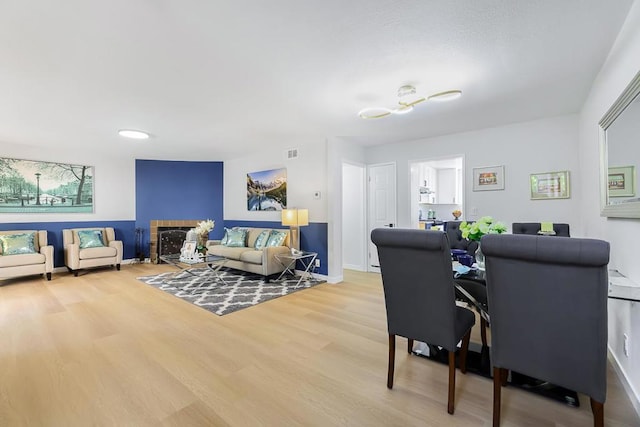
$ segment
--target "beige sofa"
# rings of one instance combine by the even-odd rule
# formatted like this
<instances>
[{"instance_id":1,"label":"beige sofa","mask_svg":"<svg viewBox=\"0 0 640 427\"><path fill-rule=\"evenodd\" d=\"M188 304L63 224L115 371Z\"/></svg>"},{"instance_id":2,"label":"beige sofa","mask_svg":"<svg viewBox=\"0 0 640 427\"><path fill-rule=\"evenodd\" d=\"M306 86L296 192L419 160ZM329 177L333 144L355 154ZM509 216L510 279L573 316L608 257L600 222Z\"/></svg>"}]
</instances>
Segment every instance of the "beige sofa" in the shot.
<instances>
[{"instance_id":1,"label":"beige sofa","mask_svg":"<svg viewBox=\"0 0 640 427\"><path fill-rule=\"evenodd\" d=\"M88 228L63 229L63 239L65 263L70 272L74 272L74 276L78 276L78 270L93 267L115 265L117 270L120 270L120 265L122 261L123 247L122 241L115 240L115 233L113 228L109 227L102 228L98 227L92 227ZM77 233L82 230L98 230L102 232L103 242L105 246L99 247L80 248L80 240Z\"/></svg>"},{"instance_id":2,"label":"beige sofa","mask_svg":"<svg viewBox=\"0 0 640 427\"><path fill-rule=\"evenodd\" d=\"M2 255L2 245L0 245L0 279L4 279L29 275L46 274L47 280L51 280L51 274L54 266L53 257L53 246L47 244L47 231L43 230L13 230L9 231L0 231L0 235L30 233L34 233L34 248L37 253Z\"/></svg>"},{"instance_id":3,"label":"beige sofa","mask_svg":"<svg viewBox=\"0 0 640 427\"><path fill-rule=\"evenodd\" d=\"M262 228L240 227L247 229L247 238L244 247L230 247L220 244L221 240L209 240L207 243L207 252L212 255L223 256L229 260L223 266L262 275L267 279L272 275L283 272L285 267L275 258L275 254L282 254L290 252L289 241L289 229L276 229L288 233L281 246L275 247L267 247L263 249L255 249L254 246L259 234L264 230L273 230Z\"/></svg>"}]
</instances>

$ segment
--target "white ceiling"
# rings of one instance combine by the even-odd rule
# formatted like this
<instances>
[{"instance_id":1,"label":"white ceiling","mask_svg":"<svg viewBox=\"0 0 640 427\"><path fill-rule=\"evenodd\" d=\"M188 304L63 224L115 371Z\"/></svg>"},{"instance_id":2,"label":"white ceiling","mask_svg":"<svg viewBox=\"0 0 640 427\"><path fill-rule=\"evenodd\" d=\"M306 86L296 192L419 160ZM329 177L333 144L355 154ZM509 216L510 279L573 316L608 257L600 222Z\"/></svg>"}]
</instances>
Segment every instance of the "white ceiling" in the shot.
<instances>
[{"instance_id":1,"label":"white ceiling","mask_svg":"<svg viewBox=\"0 0 640 427\"><path fill-rule=\"evenodd\" d=\"M338 136L366 145L397 142L569 113L578 112L632 4L632 0L427 0L417 1L353 0L256 0L216 1L194 0L3 0L0 4L0 138L2 142L47 147L88 147L99 152L107 150L126 151L139 158L221 160L240 156L247 150L294 147ZM422 95L455 88L463 90L463 98L449 103L424 102L411 114L363 121L355 114L365 106L395 105L398 86L412 83ZM144 143L121 139L116 133L121 127L148 130L154 137Z\"/></svg>"}]
</instances>

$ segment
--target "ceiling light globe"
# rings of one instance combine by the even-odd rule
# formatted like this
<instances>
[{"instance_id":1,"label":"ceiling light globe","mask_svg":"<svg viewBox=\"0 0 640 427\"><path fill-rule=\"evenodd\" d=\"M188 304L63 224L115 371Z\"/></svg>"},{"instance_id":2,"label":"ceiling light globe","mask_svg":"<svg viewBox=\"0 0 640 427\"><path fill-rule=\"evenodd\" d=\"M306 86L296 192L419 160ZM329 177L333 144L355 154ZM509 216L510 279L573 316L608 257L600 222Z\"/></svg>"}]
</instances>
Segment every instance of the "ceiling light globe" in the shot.
<instances>
[{"instance_id":1,"label":"ceiling light globe","mask_svg":"<svg viewBox=\"0 0 640 427\"><path fill-rule=\"evenodd\" d=\"M126 138L142 140L147 139L149 138L149 134L145 132L137 130L126 129L122 129L118 131L119 135Z\"/></svg>"}]
</instances>

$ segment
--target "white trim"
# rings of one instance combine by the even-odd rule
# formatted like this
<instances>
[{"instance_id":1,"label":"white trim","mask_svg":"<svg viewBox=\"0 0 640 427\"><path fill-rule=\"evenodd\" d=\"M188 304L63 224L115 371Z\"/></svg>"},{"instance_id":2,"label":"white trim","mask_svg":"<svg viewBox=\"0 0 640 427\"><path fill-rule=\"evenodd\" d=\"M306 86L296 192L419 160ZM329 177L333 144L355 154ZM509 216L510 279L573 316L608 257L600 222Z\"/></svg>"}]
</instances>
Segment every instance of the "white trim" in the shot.
<instances>
[{"instance_id":1,"label":"white trim","mask_svg":"<svg viewBox=\"0 0 640 427\"><path fill-rule=\"evenodd\" d=\"M624 370L610 347L608 345L608 358L612 365L622 385L638 416L640 417L640 396L634 389L632 384L628 381L627 376Z\"/></svg>"},{"instance_id":2,"label":"white trim","mask_svg":"<svg viewBox=\"0 0 640 427\"><path fill-rule=\"evenodd\" d=\"M364 267L362 265L350 264L344 264L343 267L343 269L353 270L357 271L366 272L366 268L362 268Z\"/></svg>"}]
</instances>

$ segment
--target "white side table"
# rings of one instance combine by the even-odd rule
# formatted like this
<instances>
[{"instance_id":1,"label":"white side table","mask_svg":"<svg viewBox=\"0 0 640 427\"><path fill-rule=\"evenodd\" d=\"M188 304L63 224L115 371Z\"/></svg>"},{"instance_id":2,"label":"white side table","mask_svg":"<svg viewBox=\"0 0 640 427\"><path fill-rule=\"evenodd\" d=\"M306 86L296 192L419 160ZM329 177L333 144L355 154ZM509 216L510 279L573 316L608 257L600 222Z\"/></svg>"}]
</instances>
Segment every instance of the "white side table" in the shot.
<instances>
[{"instance_id":1,"label":"white side table","mask_svg":"<svg viewBox=\"0 0 640 427\"><path fill-rule=\"evenodd\" d=\"M318 254L315 252L304 251L299 254L293 254L290 252L279 254L275 254L275 259L285 268L275 281L280 281L285 274L292 274L295 278L295 270L296 262L300 261L304 269L295 287L295 288L299 287L303 279L312 279L313 277L311 271Z\"/></svg>"}]
</instances>

